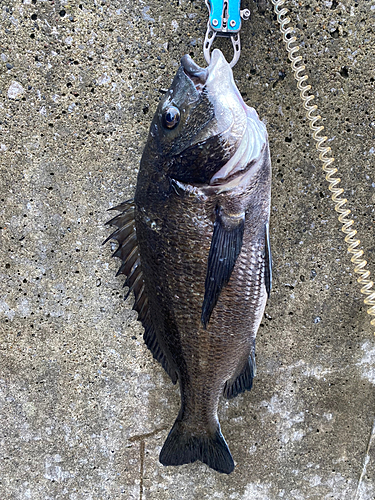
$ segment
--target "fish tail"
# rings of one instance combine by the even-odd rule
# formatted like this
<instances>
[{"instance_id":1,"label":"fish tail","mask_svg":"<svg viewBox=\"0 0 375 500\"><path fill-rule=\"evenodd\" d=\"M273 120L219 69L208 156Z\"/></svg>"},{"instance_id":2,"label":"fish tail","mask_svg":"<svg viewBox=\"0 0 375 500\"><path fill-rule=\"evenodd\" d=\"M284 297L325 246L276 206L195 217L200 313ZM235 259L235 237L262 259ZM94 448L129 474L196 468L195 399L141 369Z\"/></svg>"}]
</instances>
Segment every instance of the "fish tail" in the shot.
<instances>
[{"instance_id":1,"label":"fish tail","mask_svg":"<svg viewBox=\"0 0 375 500\"><path fill-rule=\"evenodd\" d=\"M232 456L218 425L216 431L212 433L199 434L197 431L187 427L184 421L177 419L170 432L164 444L159 457L160 462L165 466L174 466L191 463L199 460L206 464L211 468L221 473L230 474L234 468L234 462Z\"/></svg>"}]
</instances>

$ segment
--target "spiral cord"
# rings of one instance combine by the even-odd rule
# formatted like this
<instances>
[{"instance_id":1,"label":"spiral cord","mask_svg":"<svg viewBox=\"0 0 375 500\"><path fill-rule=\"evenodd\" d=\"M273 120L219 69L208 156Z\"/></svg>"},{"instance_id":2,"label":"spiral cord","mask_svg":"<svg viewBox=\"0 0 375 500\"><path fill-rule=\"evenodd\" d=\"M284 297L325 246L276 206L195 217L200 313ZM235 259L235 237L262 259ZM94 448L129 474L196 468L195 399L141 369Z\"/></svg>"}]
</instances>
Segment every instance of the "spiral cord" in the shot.
<instances>
[{"instance_id":1,"label":"spiral cord","mask_svg":"<svg viewBox=\"0 0 375 500\"><path fill-rule=\"evenodd\" d=\"M320 115L315 113L317 109L317 105L311 103L316 96L309 94L312 86L307 83L308 77L305 71L305 66L301 64L302 56L297 54L300 48L296 41L296 37L291 35L295 28L289 26L291 20L287 15L288 9L283 7L285 0L271 0L273 5L288 54L303 104L312 134L313 138L316 142L316 148L319 153L319 158L323 163L322 168L325 173L325 178L328 183L328 187L332 195L331 197L335 205L335 211L339 214L338 219L342 225L341 229L345 234L345 240L348 250L351 255L351 261L354 265L354 272L358 275L357 280L361 287L361 293L365 295L364 304L369 307L366 312L372 316L371 325L375 326L375 292L372 288L374 284L370 279L370 271L366 270L367 261L363 259L364 251L358 248L361 240L355 238L357 231L353 226L355 222L348 217L351 211L344 207L348 201L341 196L345 189L338 187L341 179L334 176L339 169L331 166L335 160L330 154L331 150L330 146L323 146L328 137L319 134L324 130L324 126L316 124L322 119Z\"/></svg>"}]
</instances>

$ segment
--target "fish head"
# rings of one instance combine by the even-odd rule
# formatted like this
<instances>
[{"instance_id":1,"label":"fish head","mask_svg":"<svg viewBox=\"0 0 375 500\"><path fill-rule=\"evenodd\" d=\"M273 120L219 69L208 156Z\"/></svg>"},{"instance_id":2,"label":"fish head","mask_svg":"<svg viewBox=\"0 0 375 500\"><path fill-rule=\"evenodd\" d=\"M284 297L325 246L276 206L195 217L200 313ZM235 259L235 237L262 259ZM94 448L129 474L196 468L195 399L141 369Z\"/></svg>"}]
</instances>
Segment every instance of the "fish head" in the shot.
<instances>
[{"instance_id":1,"label":"fish head","mask_svg":"<svg viewBox=\"0 0 375 500\"><path fill-rule=\"evenodd\" d=\"M216 49L212 53L210 65L206 68L201 68L188 55L184 56L170 88L160 101L151 125L148 143L152 145L151 150L167 175L178 181L195 185L221 184L226 181L233 168L223 173L223 167L237 154L243 162L249 160L249 154L243 155L249 152L248 142L258 143L258 147L251 147L254 153L259 155L262 145L267 139L264 125L260 121L256 112L245 104L234 82L232 70L220 50ZM249 117L256 122L255 133L248 137Z\"/></svg>"}]
</instances>

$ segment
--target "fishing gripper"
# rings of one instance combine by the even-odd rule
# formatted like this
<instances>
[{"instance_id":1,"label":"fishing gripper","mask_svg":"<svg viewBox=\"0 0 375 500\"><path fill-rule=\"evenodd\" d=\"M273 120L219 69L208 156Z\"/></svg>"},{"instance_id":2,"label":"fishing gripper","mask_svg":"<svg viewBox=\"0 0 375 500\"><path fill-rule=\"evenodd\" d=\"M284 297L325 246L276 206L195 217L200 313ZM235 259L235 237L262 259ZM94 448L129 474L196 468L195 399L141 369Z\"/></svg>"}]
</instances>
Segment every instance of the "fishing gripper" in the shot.
<instances>
[{"instance_id":1,"label":"fishing gripper","mask_svg":"<svg viewBox=\"0 0 375 500\"><path fill-rule=\"evenodd\" d=\"M209 65L211 58L211 47L216 36L223 36L231 38L234 54L230 63L231 69L238 62L241 50L240 37L239 32L241 28L242 20L248 20L250 17L250 11L247 9L240 10L240 0L204 0L209 10L209 18L203 48L205 59Z\"/></svg>"}]
</instances>

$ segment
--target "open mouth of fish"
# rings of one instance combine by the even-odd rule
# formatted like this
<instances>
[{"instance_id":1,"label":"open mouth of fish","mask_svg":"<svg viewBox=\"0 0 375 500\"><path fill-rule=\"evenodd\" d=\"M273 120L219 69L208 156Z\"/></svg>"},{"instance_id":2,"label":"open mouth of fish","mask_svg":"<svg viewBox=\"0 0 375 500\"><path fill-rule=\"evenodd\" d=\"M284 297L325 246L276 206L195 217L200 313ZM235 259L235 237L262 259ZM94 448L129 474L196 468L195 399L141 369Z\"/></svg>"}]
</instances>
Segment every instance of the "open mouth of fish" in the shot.
<instances>
[{"instance_id":1,"label":"open mouth of fish","mask_svg":"<svg viewBox=\"0 0 375 500\"><path fill-rule=\"evenodd\" d=\"M255 110L246 105L234 81L232 70L220 50L215 49L212 54L211 61L208 67L202 68L194 62L188 54L181 59L181 64L186 75L193 83L200 94L206 86L208 95L219 96L212 99L215 107L215 101L220 98L221 104L225 103L226 112L232 113L232 121L230 127L221 135L230 134L234 127L238 127L238 123L242 124L236 146L236 151L224 166L211 177L209 185L217 192L222 192L246 186L261 164L261 159L265 150L268 138L265 126L260 120Z\"/></svg>"},{"instance_id":2,"label":"open mouth of fish","mask_svg":"<svg viewBox=\"0 0 375 500\"><path fill-rule=\"evenodd\" d=\"M194 62L192 58L188 55L184 55L181 60L181 64L184 70L184 73L191 79L195 86L198 92L202 91L207 80L209 73L209 67L205 68L202 68Z\"/></svg>"}]
</instances>

